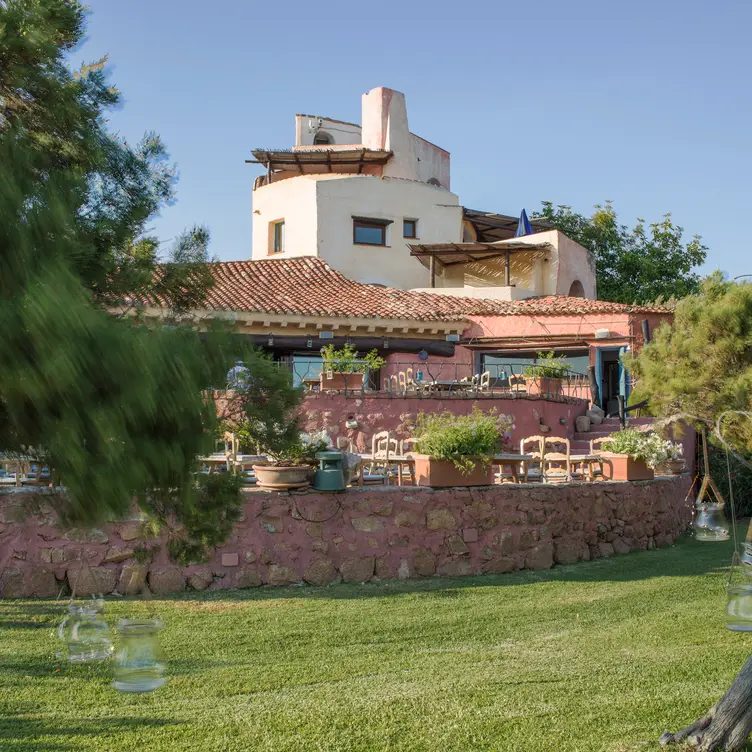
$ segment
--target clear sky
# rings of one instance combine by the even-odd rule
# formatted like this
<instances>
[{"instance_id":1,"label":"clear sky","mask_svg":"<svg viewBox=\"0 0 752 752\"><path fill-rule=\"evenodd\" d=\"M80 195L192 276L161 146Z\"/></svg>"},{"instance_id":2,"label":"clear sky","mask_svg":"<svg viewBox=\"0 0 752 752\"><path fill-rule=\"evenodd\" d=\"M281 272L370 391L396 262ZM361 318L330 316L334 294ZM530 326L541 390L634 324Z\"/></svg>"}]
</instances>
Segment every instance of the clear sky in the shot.
<instances>
[{"instance_id":1,"label":"clear sky","mask_svg":"<svg viewBox=\"0 0 752 752\"><path fill-rule=\"evenodd\" d=\"M160 133L180 171L177 201L155 221L155 230L165 241L190 224L205 223L212 233L211 253L223 260L250 258L252 181L262 168L244 163L252 147L289 148L294 142L294 113L303 112L360 122L360 94L378 85L406 92L410 130L452 152L452 188L466 207L517 215L524 206L530 214L544 199L569 205L584 213L606 198L614 201L621 220L631 224L638 215L650 223L669 210L688 236L699 233L711 250L705 270L720 268L732 275L752 272L752 259L748 242L752 156L751 144L752 4L746 0L630 0L626 2L540 0L453 2L442 0L383 0L379 3L228 0L90 0L89 40L75 56L90 60L109 53L113 82L124 94L124 107L111 115L111 127L133 141L149 129Z\"/></svg>"}]
</instances>

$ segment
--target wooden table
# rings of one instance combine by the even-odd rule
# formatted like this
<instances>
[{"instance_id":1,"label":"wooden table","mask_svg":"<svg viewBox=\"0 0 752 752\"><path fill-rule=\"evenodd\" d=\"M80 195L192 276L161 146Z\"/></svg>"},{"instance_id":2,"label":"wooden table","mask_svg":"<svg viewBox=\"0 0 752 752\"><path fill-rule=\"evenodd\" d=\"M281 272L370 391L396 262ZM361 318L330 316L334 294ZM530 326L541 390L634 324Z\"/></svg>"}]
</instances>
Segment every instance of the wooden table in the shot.
<instances>
[{"instance_id":1,"label":"wooden table","mask_svg":"<svg viewBox=\"0 0 752 752\"><path fill-rule=\"evenodd\" d=\"M593 466L597 464L601 464L601 475L603 458L597 454L587 454L585 455L569 455L570 466L569 473L571 478L573 468L577 473L577 466L580 466L580 472L584 478L591 482L594 480L594 473Z\"/></svg>"},{"instance_id":2,"label":"wooden table","mask_svg":"<svg viewBox=\"0 0 752 752\"><path fill-rule=\"evenodd\" d=\"M209 466L209 473L211 474L217 471L218 467L224 466L229 472L230 468L230 463L229 458L225 455L220 455L216 454L197 458L202 463Z\"/></svg>"},{"instance_id":3,"label":"wooden table","mask_svg":"<svg viewBox=\"0 0 752 752\"><path fill-rule=\"evenodd\" d=\"M464 382L456 380L427 380L423 381L415 381L414 383L419 391L424 391L428 393L446 391L450 393L454 390L463 392L468 391L474 391L478 385L471 382Z\"/></svg>"},{"instance_id":4,"label":"wooden table","mask_svg":"<svg viewBox=\"0 0 752 752\"><path fill-rule=\"evenodd\" d=\"M525 484L528 480L528 463L536 459L531 455L527 455L507 453L503 453L494 456L492 460L492 464L502 466L506 465L510 467L512 478L515 483L519 483L521 473Z\"/></svg>"},{"instance_id":5,"label":"wooden table","mask_svg":"<svg viewBox=\"0 0 752 752\"><path fill-rule=\"evenodd\" d=\"M320 386L320 376L314 377L305 377L301 379L301 383L307 392L313 392L315 388Z\"/></svg>"},{"instance_id":6,"label":"wooden table","mask_svg":"<svg viewBox=\"0 0 752 752\"><path fill-rule=\"evenodd\" d=\"M370 454L359 454L361 462L358 477L358 484L362 486L365 481L364 471L365 467L368 463L378 463L386 466L384 473L384 477L387 484L389 483L389 476L392 464L397 467L397 482L398 486L403 486L402 480L403 478L402 468L406 466L413 486L416 485L415 467L414 460L411 455L394 455L390 454L383 457Z\"/></svg>"}]
</instances>

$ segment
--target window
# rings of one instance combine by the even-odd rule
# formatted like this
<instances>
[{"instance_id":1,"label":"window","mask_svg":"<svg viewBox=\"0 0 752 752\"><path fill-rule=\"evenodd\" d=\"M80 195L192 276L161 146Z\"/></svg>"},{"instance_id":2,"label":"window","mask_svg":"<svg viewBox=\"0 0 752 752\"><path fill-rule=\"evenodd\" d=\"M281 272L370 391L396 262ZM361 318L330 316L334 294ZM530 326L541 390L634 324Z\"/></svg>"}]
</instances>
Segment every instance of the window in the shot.
<instances>
[{"instance_id":1,"label":"window","mask_svg":"<svg viewBox=\"0 0 752 752\"><path fill-rule=\"evenodd\" d=\"M409 219L405 219L403 222L403 237L412 239L417 238L417 220Z\"/></svg>"},{"instance_id":2,"label":"window","mask_svg":"<svg viewBox=\"0 0 752 752\"><path fill-rule=\"evenodd\" d=\"M333 139L329 134L324 131L318 131L315 135L313 141L313 145L325 145L334 143Z\"/></svg>"},{"instance_id":3,"label":"window","mask_svg":"<svg viewBox=\"0 0 752 752\"><path fill-rule=\"evenodd\" d=\"M387 246L386 237L387 226L393 222L391 220L375 219L360 217L353 217L353 242L357 244L383 246Z\"/></svg>"},{"instance_id":4,"label":"window","mask_svg":"<svg viewBox=\"0 0 752 752\"><path fill-rule=\"evenodd\" d=\"M429 179L428 179L427 183L434 186L441 187L441 183L440 182L437 178L433 177Z\"/></svg>"},{"instance_id":5,"label":"window","mask_svg":"<svg viewBox=\"0 0 752 752\"><path fill-rule=\"evenodd\" d=\"M538 360L538 352L511 352L505 353L481 354L481 369L490 371L492 379L497 379L499 384L510 377L524 375L525 368L535 364ZM587 375L590 359L588 350L574 350L570 351L555 351L555 356L565 358L572 377L580 375L583 379Z\"/></svg>"},{"instance_id":6,"label":"window","mask_svg":"<svg viewBox=\"0 0 752 752\"><path fill-rule=\"evenodd\" d=\"M270 223L270 248L269 253L280 253L285 251L285 224L284 220L281 220Z\"/></svg>"}]
</instances>

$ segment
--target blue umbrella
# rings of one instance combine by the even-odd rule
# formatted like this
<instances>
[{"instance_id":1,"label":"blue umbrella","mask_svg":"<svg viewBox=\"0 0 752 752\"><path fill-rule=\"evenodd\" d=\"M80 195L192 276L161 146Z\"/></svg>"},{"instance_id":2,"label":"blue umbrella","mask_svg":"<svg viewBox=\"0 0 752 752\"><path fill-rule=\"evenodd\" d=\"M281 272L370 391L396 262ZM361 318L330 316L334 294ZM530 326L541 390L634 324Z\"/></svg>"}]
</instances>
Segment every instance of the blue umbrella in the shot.
<instances>
[{"instance_id":1,"label":"blue umbrella","mask_svg":"<svg viewBox=\"0 0 752 752\"><path fill-rule=\"evenodd\" d=\"M520 237L533 234L533 229L528 219L526 212L523 207L520 217L517 229L515 233L515 237Z\"/></svg>"}]
</instances>

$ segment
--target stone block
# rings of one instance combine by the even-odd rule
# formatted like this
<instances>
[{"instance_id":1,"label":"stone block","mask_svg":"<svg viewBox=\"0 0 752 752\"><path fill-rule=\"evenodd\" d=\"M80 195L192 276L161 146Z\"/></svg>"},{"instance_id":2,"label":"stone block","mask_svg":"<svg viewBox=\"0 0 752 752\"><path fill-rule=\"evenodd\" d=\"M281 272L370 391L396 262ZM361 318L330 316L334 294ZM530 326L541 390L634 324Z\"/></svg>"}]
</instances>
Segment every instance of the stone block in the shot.
<instances>
[{"instance_id":1,"label":"stone block","mask_svg":"<svg viewBox=\"0 0 752 752\"><path fill-rule=\"evenodd\" d=\"M478 542L479 538L478 528L465 528L462 532L462 537L465 542Z\"/></svg>"},{"instance_id":2,"label":"stone block","mask_svg":"<svg viewBox=\"0 0 752 752\"><path fill-rule=\"evenodd\" d=\"M498 549L501 554L510 554L515 552L517 548L514 536L511 532L503 532L494 536L492 543L493 543L493 547ZM531 542L527 547L533 543Z\"/></svg>"},{"instance_id":3,"label":"stone block","mask_svg":"<svg viewBox=\"0 0 752 752\"><path fill-rule=\"evenodd\" d=\"M378 517L366 516L368 517L357 517L352 519L351 523L354 529L363 532L376 532L382 530L384 527L384 520Z\"/></svg>"},{"instance_id":4,"label":"stone block","mask_svg":"<svg viewBox=\"0 0 752 752\"><path fill-rule=\"evenodd\" d=\"M340 566L340 573L345 582L366 582L373 578L375 567L375 559L372 557L365 557L361 558L344 560Z\"/></svg>"},{"instance_id":5,"label":"stone block","mask_svg":"<svg viewBox=\"0 0 752 752\"><path fill-rule=\"evenodd\" d=\"M430 550L421 548L416 550L413 556L413 569L415 573L421 576L430 576L434 574L436 570L436 556Z\"/></svg>"},{"instance_id":6,"label":"stone block","mask_svg":"<svg viewBox=\"0 0 752 752\"><path fill-rule=\"evenodd\" d=\"M284 524L282 520L278 518L266 517L261 518L261 527L267 532L273 534L278 534L284 532Z\"/></svg>"},{"instance_id":7,"label":"stone block","mask_svg":"<svg viewBox=\"0 0 752 752\"><path fill-rule=\"evenodd\" d=\"M394 517L394 523L396 527L407 528L413 527L417 521L417 517L414 513L407 511L401 511Z\"/></svg>"},{"instance_id":8,"label":"stone block","mask_svg":"<svg viewBox=\"0 0 752 752\"><path fill-rule=\"evenodd\" d=\"M4 598L15 598L28 597L31 593L31 588L26 584L23 571L17 568L5 568L0 576L0 596Z\"/></svg>"},{"instance_id":9,"label":"stone block","mask_svg":"<svg viewBox=\"0 0 752 752\"><path fill-rule=\"evenodd\" d=\"M585 415L589 420L592 425L599 425L603 423L603 416L598 414L594 409L586 411Z\"/></svg>"},{"instance_id":10,"label":"stone block","mask_svg":"<svg viewBox=\"0 0 752 752\"><path fill-rule=\"evenodd\" d=\"M105 544L109 542L109 536L102 530L94 528L72 528L66 532L63 536L65 540L82 543Z\"/></svg>"},{"instance_id":11,"label":"stone block","mask_svg":"<svg viewBox=\"0 0 752 752\"><path fill-rule=\"evenodd\" d=\"M573 564L580 560L582 551L582 541L563 538L565 539L557 539L554 545L554 560L557 564L564 565Z\"/></svg>"},{"instance_id":12,"label":"stone block","mask_svg":"<svg viewBox=\"0 0 752 752\"><path fill-rule=\"evenodd\" d=\"M239 564L239 557L238 553L223 553L221 556L221 566L226 567L237 567Z\"/></svg>"},{"instance_id":13,"label":"stone block","mask_svg":"<svg viewBox=\"0 0 752 752\"><path fill-rule=\"evenodd\" d=\"M380 557L375 559L375 576L381 579L395 579L395 574L394 567L391 565L386 557Z\"/></svg>"},{"instance_id":14,"label":"stone block","mask_svg":"<svg viewBox=\"0 0 752 752\"><path fill-rule=\"evenodd\" d=\"M307 525L306 530L307 535L311 537L319 538L323 536L324 528L323 523L319 522L312 522Z\"/></svg>"},{"instance_id":15,"label":"stone block","mask_svg":"<svg viewBox=\"0 0 752 752\"><path fill-rule=\"evenodd\" d=\"M144 564L135 564L131 565L124 565L121 571L117 587L118 592L124 595L137 595L141 593L145 584L148 571L148 565Z\"/></svg>"},{"instance_id":16,"label":"stone block","mask_svg":"<svg viewBox=\"0 0 752 752\"><path fill-rule=\"evenodd\" d=\"M260 587L262 584L262 579L255 567L246 567L234 573L233 586L240 589Z\"/></svg>"},{"instance_id":17,"label":"stone block","mask_svg":"<svg viewBox=\"0 0 752 752\"><path fill-rule=\"evenodd\" d=\"M254 563L256 560L256 555L255 551L251 550L246 550L244 553L244 559L245 563Z\"/></svg>"},{"instance_id":18,"label":"stone block","mask_svg":"<svg viewBox=\"0 0 752 752\"><path fill-rule=\"evenodd\" d=\"M202 591L208 588L213 583L213 576L210 568L206 567L196 571L188 576L188 584L193 590Z\"/></svg>"},{"instance_id":19,"label":"stone block","mask_svg":"<svg viewBox=\"0 0 752 752\"><path fill-rule=\"evenodd\" d=\"M602 419L604 419L606 414L604 410L600 407L596 405L592 405L589 411L590 412L595 414L601 418Z\"/></svg>"},{"instance_id":20,"label":"stone block","mask_svg":"<svg viewBox=\"0 0 752 752\"><path fill-rule=\"evenodd\" d=\"M119 529L118 533L122 541L129 542L141 538L142 534L143 524L140 522L128 522Z\"/></svg>"},{"instance_id":21,"label":"stone block","mask_svg":"<svg viewBox=\"0 0 752 752\"><path fill-rule=\"evenodd\" d=\"M447 541L448 548L452 554L459 555L464 555L469 553L469 548L460 535L450 535Z\"/></svg>"},{"instance_id":22,"label":"stone block","mask_svg":"<svg viewBox=\"0 0 752 752\"><path fill-rule=\"evenodd\" d=\"M386 517L391 515L393 510L393 501L388 501L386 502L379 502L374 505L373 509L373 513L377 515Z\"/></svg>"},{"instance_id":23,"label":"stone block","mask_svg":"<svg viewBox=\"0 0 752 752\"><path fill-rule=\"evenodd\" d=\"M408 561L405 559L401 559L397 575L399 580L404 580L410 578L410 571Z\"/></svg>"},{"instance_id":24,"label":"stone block","mask_svg":"<svg viewBox=\"0 0 752 752\"><path fill-rule=\"evenodd\" d=\"M172 567L160 570L154 570L149 572L148 579L150 590L155 594L165 594L181 592L185 589L186 579L181 569L175 567Z\"/></svg>"},{"instance_id":25,"label":"stone block","mask_svg":"<svg viewBox=\"0 0 752 752\"><path fill-rule=\"evenodd\" d=\"M117 546L111 546L106 552L102 560L103 563L122 562L134 556L134 549L129 547L116 545Z\"/></svg>"},{"instance_id":26,"label":"stone block","mask_svg":"<svg viewBox=\"0 0 752 752\"><path fill-rule=\"evenodd\" d=\"M297 583L299 578L295 570L291 567L275 564L271 564L268 569L267 578L268 584L274 586L280 586Z\"/></svg>"},{"instance_id":27,"label":"stone block","mask_svg":"<svg viewBox=\"0 0 752 752\"><path fill-rule=\"evenodd\" d=\"M502 557L497 557L487 562L483 567L483 571L490 574L500 574L514 571L515 567L515 563L513 559L509 557L501 556Z\"/></svg>"},{"instance_id":28,"label":"stone block","mask_svg":"<svg viewBox=\"0 0 752 752\"><path fill-rule=\"evenodd\" d=\"M94 567L72 568L67 570L67 579L72 592L77 596L86 596L111 593L115 588L118 580L118 571L114 568L98 566Z\"/></svg>"},{"instance_id":29,"label":"stone block","mask_svg":"<svg viewBox=\"0 0 752 752\"><path fill-rule=\"evenodd\" d=\"M601 557L612 557L615 553L614 547L611 542L604 541L598 542L598 552Z\"/></svg>"},{"instance_id":30,"label":"stone block","mask_svg":"<svg viewBox=\"0 0 752 752\"><path fill-rule=\"evenodd\" d=\"M426 524L428 529L433 531L442 530L455 530L458 526L457 521L451 511L446 508L439 508L428 511Z\"/></svg>"},{"instance_id":31,"label":"stone block","mask_svg":"<svg viewBox=\"0 0 752 752\"><path fill-rule=\"evenodd\" d=\"M586 415L576 416L575 423L575 427L577 432L581 433L585 433L589 432L591 427L591 423L590 418Z\"/></svg>"},{"instance_id":32,"label":"stone block","mask_svg":"<svg viewBox=\"0 0 752 752\"><path fill-rule=\"evenodd\" d=\"M629 553L631 549L629 545L624 539L620 537L616 537L612 543L615 553L620 554L624 554Z\"/></svg>"},{"instance_id":33,"label":"stone block","mask_svg":"<svg viewBox=\"0 0 752 752\"><path fill-rule=\"evenodd\" d=\"M303 577L304 581L312 585L326 585L336 581L338 578L338 573L333 563L330 559L322 557L311 562L304 572Z\"/></svg>"},{"instance_id":34,"label":"stone block","mask_svg":"<svg viewBox=\"0 0 752 752\"><path fill-rule=\"evenodd\" d=\"M321 553L327 553L329 548L329 544L325 541L321 540L315 540L312 544L312 550Z\"/></svg>"},{"instance_id":35,"label":"stone block","mask_svg":"<svg viewBox=\"0 0 752 752\"><path fill-rule=\"evenodd\" d=\"M525 568L534 570L547 569L553 567L553 553L554 549L553 542L545 542L536 546L529 551L525 558Z\"/></svg>"},{"instance_id":36,"label":"stone block","mask_svg":"<svg viewBox=\"0 0 752 752\"><path fill-rule=\"evenodd\" d=\"M41 567L32 567L28 572L28 581L31 592L34 596L41 597L53 597L57 595L60 590L60 586L57 583L54 573Z\"/></svg>"},{"instance_id":37,"label":"stone block","mask_svg":"<svg viewBox=\"0 0 752 752\"><path fill-rule=\"evenodd\" d=\"M472 567L470 561L466 558L458 558L447 561L438 568L438 574L445 576L464 576L472 574Z\"/></svg>"}]
</instances>

